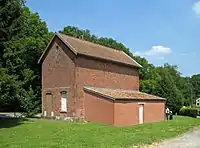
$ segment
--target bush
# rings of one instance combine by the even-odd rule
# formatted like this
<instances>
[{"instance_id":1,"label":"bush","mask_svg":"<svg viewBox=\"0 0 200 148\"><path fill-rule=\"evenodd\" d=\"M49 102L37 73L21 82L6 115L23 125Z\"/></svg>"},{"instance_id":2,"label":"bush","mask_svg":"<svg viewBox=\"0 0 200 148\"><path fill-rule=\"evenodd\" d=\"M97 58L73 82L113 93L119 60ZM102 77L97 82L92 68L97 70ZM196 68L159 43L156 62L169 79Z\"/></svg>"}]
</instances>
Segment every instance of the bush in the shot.
<instances>
[{"instance_id":1,"label":"bush","mask_svg":"<svg viewBox=\"0 0 200 148\"><path fill-rule=\"evenodd\" d=\"M40 104L39 100L38 100L36 95L35 95L33 90L31 86L30 86L28 91L27 92L25 91L23 92L23 96L21 98L21 105L25 112L22 114L26 117L35 117L33 116L37 114L38 112L39 114L40 108Z\"/></svg>"},{"instance_id":2,"label":"bush","mask_svg":"<svg viewBox=\"0 0 200 148\"><path fill-rule=\"evenodd\" d=\"M198 114L198 108L186 107L182 107L179 112L179 114L183 116L187 116L196 118Z\"/></svg>"}]
</instances>

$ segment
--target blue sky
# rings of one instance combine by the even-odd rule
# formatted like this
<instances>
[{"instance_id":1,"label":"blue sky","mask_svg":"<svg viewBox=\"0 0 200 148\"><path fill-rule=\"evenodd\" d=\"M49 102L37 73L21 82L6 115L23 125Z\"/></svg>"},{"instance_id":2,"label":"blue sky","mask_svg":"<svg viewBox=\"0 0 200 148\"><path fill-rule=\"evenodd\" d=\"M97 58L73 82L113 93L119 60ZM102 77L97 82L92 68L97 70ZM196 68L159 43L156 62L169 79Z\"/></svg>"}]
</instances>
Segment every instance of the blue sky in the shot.
<instances>
[{"instance_id":1,"label":"blue sky","mask_svg":"<svg viewBox=\"0 0 200 148\"><path fill-rule=\"evenodd\" d=\"M130 49L132 53L147 58L149 62L157 66L166 63L178 65L180 72L185 76L190 76L194 74L200 73L200 68L198 65L200 62L200 10L200 1L194 0L125 0L121 1L107 0L70 0L72 1L64 0L27 0L27 6L34 12L38 12L43 20L46 22L50 31L57 31L63 29L64 26L71 25L77 26L81 29L89 29L94 34L98 36L111 37L120 42L121 42Z\"/></svg>"}]
</instances>

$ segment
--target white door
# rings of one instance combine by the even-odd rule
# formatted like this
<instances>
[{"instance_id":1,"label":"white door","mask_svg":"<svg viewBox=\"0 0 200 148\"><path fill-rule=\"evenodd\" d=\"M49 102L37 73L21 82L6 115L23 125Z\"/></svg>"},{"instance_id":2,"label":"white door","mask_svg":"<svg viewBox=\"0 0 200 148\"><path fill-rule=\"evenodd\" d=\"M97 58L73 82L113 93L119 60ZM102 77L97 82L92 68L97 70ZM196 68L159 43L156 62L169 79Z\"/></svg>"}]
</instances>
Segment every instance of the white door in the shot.
<instances>
[{"instance_id":1,"label":"white door","mask_svg":"<svg viewBox=\"0 0 200 148\"><path fill-rule=\"evenodd\" d=\"M143 117L144 113L144 105L143 104L139 104L139 124L142 124L143 123L144 115Z\"/></svg>"}]
</instances>

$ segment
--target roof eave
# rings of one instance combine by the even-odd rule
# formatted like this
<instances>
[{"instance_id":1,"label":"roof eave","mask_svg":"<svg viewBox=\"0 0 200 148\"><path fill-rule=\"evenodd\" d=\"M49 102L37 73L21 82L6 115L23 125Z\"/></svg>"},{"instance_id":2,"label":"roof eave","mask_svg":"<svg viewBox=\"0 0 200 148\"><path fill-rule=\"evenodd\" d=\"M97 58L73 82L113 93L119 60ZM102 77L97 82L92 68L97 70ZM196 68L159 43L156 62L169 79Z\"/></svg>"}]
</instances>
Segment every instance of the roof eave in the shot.
<instances>
[{"instance_id":1,"label":"roof eave","mask_svg":"<svg viewBox=\"0 0 200 148\"><path fill-rule=\"evenodd\" d=\"M47 51L50 46L56 35L57 34L54 34L47 46L42 54L39 59L37 63L38 63L39 65L42 60Z\"/></svg>"},{"instance_id":2,"label":"roof eave","mask_svg":"<svg viewBox=\"0 0 200 148\"><path fill-rule=\"evenodd\" d=\"M133 98L115 98L115 100L127 100L125 101L129 100L132 101L130 100L144 101L150 101L148 100L155 101L162 101L167 99L163 98L149 98L145 99Z\"/></svg>"},{"instance_id":3,"label":"roof eave","mask_svg":"<svg viewBox=\"0 0 200 148\"><path fill-rule=\"evenodd\" d=\"M142 65L141 65L136 61L128 55L123 51L120 51L125 55L135 63L136 63L139 68L142 68Z\"/></svg>"},{"instance_id":4,"label":"roof eave","mask_svg":"<svg viewBox=\"0 0 200 148\"><path fill-rule=\"evenodd\" d=\"M78 53L78 55L80 55L92 58L97 59L104 61L111 62L115 64L120 64L125 65L130 67L139 68L141 68L139 66L130 64L123 62L113 60L109 59L107 59L99 57L89 55L81 53Z\"/></svg>"}]
</instances>

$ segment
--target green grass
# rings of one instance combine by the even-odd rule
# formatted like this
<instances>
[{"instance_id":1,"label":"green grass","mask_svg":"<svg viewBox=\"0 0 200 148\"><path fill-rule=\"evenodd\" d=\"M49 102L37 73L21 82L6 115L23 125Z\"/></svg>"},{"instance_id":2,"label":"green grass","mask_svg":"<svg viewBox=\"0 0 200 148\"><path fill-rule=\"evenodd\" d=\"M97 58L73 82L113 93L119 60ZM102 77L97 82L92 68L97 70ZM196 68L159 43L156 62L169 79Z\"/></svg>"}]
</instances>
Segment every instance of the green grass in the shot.
<instances>
[{"instance_id":1,"label":"green grass","mask_svg":"<svg viewBox=\"0 0 200 148\"><path fill-rule=\"evenodd\" d=\"M200 119L198 119L187 117L180 117L176 116L174 121L163 121L165 122L146 124L128 127L121 127L107 126L98 124L86 123L70 123L63 121L34 120L27 120L23 121L15 119L5 120L0 120L0 148L7 148L95 148L93 147L102 148L128 148L134 145L150 144L154 142L159 141L171 137L176 136L196 126L200 125Z\"/></svg>"}]
</instances>

